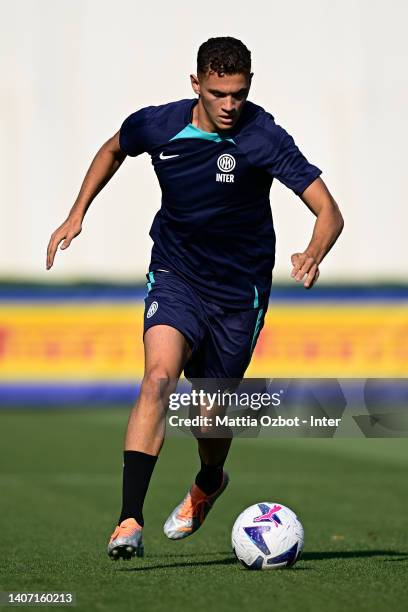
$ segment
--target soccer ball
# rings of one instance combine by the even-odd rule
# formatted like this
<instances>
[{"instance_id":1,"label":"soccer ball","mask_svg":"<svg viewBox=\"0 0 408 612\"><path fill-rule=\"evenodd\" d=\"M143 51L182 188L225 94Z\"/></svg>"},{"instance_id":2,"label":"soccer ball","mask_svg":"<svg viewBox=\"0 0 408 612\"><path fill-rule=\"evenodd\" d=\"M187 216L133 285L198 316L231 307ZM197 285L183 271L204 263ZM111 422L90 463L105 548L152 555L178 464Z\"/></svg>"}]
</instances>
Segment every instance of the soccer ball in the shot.
<instances>
[{"instance_id":1,"label":"soccer ball","mask_svg":"<svg viewBox=\"0 0 408 612\"><path fill-rule=\"evenodd\" d=\"M304 530L295 513L290 509L280 504L271 502L264 502L252 505L242 512L235 521L232 531L232 546L237 559L248 569L274 569L293 566L299 557L303 547L304 539Z\"/></svg>"}]
</instances>

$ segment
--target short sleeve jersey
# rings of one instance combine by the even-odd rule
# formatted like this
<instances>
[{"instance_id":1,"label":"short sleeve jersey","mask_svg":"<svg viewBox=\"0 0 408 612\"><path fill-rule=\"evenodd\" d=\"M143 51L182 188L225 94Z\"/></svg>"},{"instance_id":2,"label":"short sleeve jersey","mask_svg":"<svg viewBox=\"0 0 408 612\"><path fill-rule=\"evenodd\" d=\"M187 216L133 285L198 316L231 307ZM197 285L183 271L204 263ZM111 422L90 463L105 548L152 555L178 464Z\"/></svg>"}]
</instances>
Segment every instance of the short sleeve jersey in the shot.
<instances>
[{"instance_id":1,"label":"short sleeve jersey","mask_svg":"<svg viewBox=\"0 0 408 612\"><path fill-rule=\"evenodd\" d=\"M275 177L299 196L321 173L320 169L308 162L288 133L274 122L274 118L261 107L247 101L235 127L222 134L206 132L192 125L192 112L197 100L187 99L159 106L146 107L130 115L124 122L120 130L120 147L126 155L135 156L145 152L149 154L162 190L161 207L154 219L150 232L153 244L149 270L163 269L175 271L191 284L203 298L230 310L254 308L269 295L275 256L275 236L269 198L270 188Z\"/></svg>"}]
</instances>

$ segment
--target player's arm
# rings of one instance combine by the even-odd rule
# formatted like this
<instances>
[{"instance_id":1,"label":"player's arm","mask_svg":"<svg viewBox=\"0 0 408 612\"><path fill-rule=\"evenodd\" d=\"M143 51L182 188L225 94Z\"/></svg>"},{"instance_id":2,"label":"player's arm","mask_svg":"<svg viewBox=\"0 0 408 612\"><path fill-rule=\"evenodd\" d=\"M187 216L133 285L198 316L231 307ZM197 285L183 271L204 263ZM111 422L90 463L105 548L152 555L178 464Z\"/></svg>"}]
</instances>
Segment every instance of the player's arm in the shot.
<instances>
[{"instance_id":1,"label":"player's arm","mask_svg":"<svg viewBox=\"0 0 408 612\"><path fill-rule=\"evenodd\" d=\"M300 196L302 200L315 215L316 219L311 240L304 252L300 253L296 253L291 256L291 260L293 267L291 275L299 282L304 279L304 287L308 289L312 287L319 277L319 264L335 243L343 228L344 222L338 206L325 184L321 178L317 178L306 189Z\"/></svg>"},{"instance_id":2,"label":"player's arm","mask_svg":"<svg viewBox=\"0 0 408 612\"><path fill-rule=\"evenodd\" d=\"M126 154L121 149L119 143L119 131L105 143L100 149L93 160L84 178L81 188L73 206L72 207L67 218L61 226L57 228L51 236L48 246L47 252L46 269L50 269L53 264L56 251L59 245L63 241L60 249L66 249L74 238L81 232L83 219L87 210L96 196L109 181L126 158Z\"/></svg>"}]
</instances>

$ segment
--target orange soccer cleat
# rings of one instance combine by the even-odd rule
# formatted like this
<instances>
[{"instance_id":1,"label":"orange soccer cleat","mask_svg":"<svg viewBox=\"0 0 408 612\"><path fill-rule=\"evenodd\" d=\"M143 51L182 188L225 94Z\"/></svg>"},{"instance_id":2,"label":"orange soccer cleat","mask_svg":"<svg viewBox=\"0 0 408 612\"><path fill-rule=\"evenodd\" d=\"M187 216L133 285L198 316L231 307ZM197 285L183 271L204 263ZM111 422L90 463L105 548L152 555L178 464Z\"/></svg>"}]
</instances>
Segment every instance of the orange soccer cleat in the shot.
<instances>
[{"instance_id":1,"label":"orange soccer cleat","mask_svg":"<svg viewBox=\"0 0 408 612\"><path fill-rule=\"evenodd\" d=\"M142 528L134 518L128 518L121 522L115 529L110 539L107 550L110 557L115 560L122 558L127 560L134 556L143 557L144 553L144 547L142 539Z\"/></svg>"},{"instance_id":2,"label":"orange soccer cleat","mask_svg":"<svg viewBox=\"0 0 408 612\"><path fill-rule=\"evenodd\" d=\"M192 534L200 528L216 500L223 492L227 486L229 481L228 475L224 470L222 483L219 489L214 493L210 495L205 494L196 484L193 484L183 501L175 508L166 521L164 527L164 532L167 537L171 539L181 539L187 537Z\"/></svg>"}]
</instances>

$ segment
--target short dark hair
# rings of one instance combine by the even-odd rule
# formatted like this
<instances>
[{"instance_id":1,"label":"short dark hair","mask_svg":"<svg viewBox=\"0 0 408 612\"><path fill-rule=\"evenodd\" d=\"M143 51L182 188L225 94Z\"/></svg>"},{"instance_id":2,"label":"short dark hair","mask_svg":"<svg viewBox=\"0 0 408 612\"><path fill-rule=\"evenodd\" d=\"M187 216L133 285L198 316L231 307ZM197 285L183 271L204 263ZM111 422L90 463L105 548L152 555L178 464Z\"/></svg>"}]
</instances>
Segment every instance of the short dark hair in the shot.
<instances>
[{"instance_id":1,"label":"short dark hair","mask_svg":"<svg viewBox=\"0 0 408 612\"><path fill-rule=\"evenodd\" d=\"M228 37L220 37L210 38L199 47L197 58L197 73L205 74L207 71L216 72L219 76L222 74L234 74L243 73L249 76L251 69L251 53L241 41L235 38L227 36Z\"/></svg>"}]
</instances>

